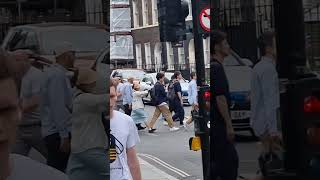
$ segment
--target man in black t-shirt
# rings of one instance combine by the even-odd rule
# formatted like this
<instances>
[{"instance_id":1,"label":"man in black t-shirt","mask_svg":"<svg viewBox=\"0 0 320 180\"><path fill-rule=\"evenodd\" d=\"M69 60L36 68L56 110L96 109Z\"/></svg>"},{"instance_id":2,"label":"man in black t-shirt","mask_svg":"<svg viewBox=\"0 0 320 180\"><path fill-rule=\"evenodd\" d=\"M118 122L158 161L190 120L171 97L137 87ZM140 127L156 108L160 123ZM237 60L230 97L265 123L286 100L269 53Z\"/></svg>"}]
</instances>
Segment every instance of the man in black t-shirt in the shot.
<instances>
[{"instance_id":1,"label":"man in black t-shirt","mask_svg":"<svg viewBox=\"0 0 320 180\"><path fill-rule=\"evenodd\" d=\"M172 117L174 121L180 121L180 126L183 126L183 122L185 113L183 106L182 91L182 90L181 86L180 81L182 78L181 72L180 71L176 71L174 74L174 79L172 83L173 89L175 94L173 99L170 101L172 101L172 105L173 109L172 109L175 113L173 117ZM170 95L170 92L169 93Z\"/></svg>"},{"instance_id":2,"label":"man in black t-shirt","mask_svg":"<svg viewBox=\"0 0 320 180\"><path fill-rule=\"evenodd\" d=\"M217 179L219 177L223 180L236 180L238 175L238 155L234 145L234 131L232 125L229 108L230 106L230 97L229 86L227 78L222 64L224 60L224 58L230 54L230 48L226 38L226 34L222 32L218 31L214 31L211 35L213 43L211 42L213 48L211 51L211 72L210 70L212 80L211 89L213 96L213 106L211 106L213 111L213 120L211 132L211 151L214 156L211 156L211 165L212 167L211 176L213 180Z\"/></svg>"}]
</instances>

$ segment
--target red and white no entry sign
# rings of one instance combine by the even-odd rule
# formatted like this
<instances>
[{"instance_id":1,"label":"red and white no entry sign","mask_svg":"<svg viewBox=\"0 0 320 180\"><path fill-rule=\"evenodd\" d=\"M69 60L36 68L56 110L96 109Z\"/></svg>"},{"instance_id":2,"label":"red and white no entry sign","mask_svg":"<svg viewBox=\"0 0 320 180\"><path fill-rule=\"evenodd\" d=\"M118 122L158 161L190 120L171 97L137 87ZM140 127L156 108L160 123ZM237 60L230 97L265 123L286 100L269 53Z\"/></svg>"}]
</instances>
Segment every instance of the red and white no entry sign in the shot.
<instances>
[{"instance_id":1,"label":"red and white no entry sign","mask_svg":"<svg viewBox=\"0 0 320 180\"><path fill-rule=\"evenodd\" d=\"M210 13L210 9L211 8L207 7L205 8L201 11L199 16L200 24L203 29L208 32L210 32L210 18L211 20Z\"/></svg>"}]
</instances>

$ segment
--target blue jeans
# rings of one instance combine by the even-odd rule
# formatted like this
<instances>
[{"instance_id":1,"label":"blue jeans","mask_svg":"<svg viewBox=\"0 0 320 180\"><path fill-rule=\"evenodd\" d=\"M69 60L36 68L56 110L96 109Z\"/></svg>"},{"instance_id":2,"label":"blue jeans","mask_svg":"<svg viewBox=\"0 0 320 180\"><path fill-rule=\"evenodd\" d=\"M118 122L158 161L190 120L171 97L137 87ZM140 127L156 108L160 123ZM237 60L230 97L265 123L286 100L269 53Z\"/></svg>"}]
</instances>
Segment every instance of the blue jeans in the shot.
<instances>
[{"instance_id":1,"label":"blue jeans","mask_svg":"<svg viewBox=\"0 0 320 180\"><path fill-rule=\"evenodd\" d=\"M139 108L141 109L136 109L131 112L131 116L135 123L136 124L138 124L145 123L147 118L149 117L147 115L143 108Z\"/></svg>"},{"instance_id":2,"label":"blue jeans","mask_svg":"<svg viewBox=\"0 0 320 180\"><path fill-rule=\"evenodd\" d=\"M79 153L72 153L70 156L67 171L70 180L103 180L108 179L109 175L109 164L107 158L107 151L101 148L94 148L96 149L92 149Z\"/></svg>"}]
</instances>

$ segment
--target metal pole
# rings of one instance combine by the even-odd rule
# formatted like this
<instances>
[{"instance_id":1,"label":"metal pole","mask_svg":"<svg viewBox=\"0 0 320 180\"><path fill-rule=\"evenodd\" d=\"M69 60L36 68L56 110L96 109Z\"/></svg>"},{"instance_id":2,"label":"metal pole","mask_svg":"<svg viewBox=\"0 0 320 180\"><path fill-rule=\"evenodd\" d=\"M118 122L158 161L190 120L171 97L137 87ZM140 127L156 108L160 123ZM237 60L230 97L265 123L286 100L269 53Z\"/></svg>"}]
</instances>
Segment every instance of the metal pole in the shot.
<instances>
[{"instance_id":1,"label":"metal pole","mask_svg":"<svg viewBox=\"0 0 320 180\"><path fill-rule=\"evenodd\" d=\"M18 10L19 22L21 21L21 2L18 2Z\"/></svg>"},{"instance_id":2,"label":"metal pole","mask_svg":"<svg viewBox=\"0 0 320 180\"><path fill-rule=\"evenodd\" d=\"M196 69L197 77L198 77L197 81L197 85L200 86L200 90L198 98L199 106L199 125L201 133L199 135L201 142L202 161L203 167L203 176L204 180L210 180L210 158L209 139L209 135L206 129L207 129L207 121L206 123L204 108L205 110L205 100L203 95L203 91L201 91L201 87L205 86L205 68L204 59L203 42L203 38L201 34L199 33L198 28L199 24L198 23L197 4L195 3L199 3L198 0L192 0L192 9L193 23L194 45L195 49Z\"/></svg>"},{"instance_id":3,"label":"metal pole","mask_svg":"<svg viewBox=\"0 0 320 180\"><path fill-rule=\"evenodd\" d=\"M54 15L56 15L57 5L57 0L54 0Z\"/></svg>"},{"instance_id":4,"label":"metal pole","mask_svg":"<svg viewBox=\"0 0 320 180\"><path fill-rule=\"evenodd\" d=\"M301 78L299 75L298 67L304 67L306 64L305 41L305 34L304 30L305 26L302 0L291 0L290 3L280 0L274 0L275 25L277 40L277 62L280 78L293 85L295 80ZM281 96L280 103L281 101L282 127L282 131L284 143L286 150L284 160L285 158L285 167L287 171L293 171L298 172L303 169L303 158L301 154L304 152L303 148L303 140L299 131L299 127L297 127L301 120L295 113L295 104L290 103L290 100L298 98L288 92L295 87L286 85L286 91ZM307 119L302 120L306 121Z\"/></svg>"}]
</instances>

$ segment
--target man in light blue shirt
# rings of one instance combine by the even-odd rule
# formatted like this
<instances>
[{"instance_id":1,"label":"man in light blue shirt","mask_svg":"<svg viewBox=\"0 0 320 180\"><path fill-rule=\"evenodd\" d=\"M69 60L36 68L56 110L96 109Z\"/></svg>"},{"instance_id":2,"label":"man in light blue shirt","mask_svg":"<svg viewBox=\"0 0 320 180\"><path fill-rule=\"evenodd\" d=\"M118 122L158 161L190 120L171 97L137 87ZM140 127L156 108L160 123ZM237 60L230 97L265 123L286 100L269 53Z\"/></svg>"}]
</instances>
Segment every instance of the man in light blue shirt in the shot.
<instances>
[{"instance_id":1,"label":"man in light blue shirt","mask_svg":"<svg viewBox=\"0 0 320 180\"><path fill-rule=\"evenodd\" d=\"M124 108L125 114L126 114L130 116L131 116L132 107L133 95L133 91L132 87L134 79L135 78L129 77L127 82L124 83L123 88L123 103L125 110Z\"/></svg>"},{"instance_id":2,"label":"man in light blue shirt","mask_svg":"<svg viewBox=\"0 0 320 180\"><path fill-rule=\"evenodd\" d=\"M47 164L61 171L65 171L67 164L69 156L70 150L70 141L72 105L73 95L71 86L70 79L67 75L68 69L73 67L75 57L74 52L72 49L72 45L66 42L57 47L55 52L56 58L56 62L48 68L44 70L46 80L44 84L43 90L41 111L42 129L42 134L44 138L48 151L48 155Z\"/></svg>"},{"instance_id":3,"label":"man in light blue shirt","mask_svg":"<svg viewBox=\"0 0 320 180\"><path fill-rule=\"evenodd\" d=\"M251 84L251 125L253 129L256 134L260 139L264 147L264 148L268 148L271 144L275 138L278 138L278 126L277 128L278 113L280 106L280 102L279 83L278 74L276 68L276 56L277 58L276 49L275 36L273 32L266 32L260 37L259 41L259 45L260 51L262 56L260 61L257 63L253 69Z\"/></svg>"},{"instance_id":4,"label":"man in light blue shirt","mask_svg":"<svg viewBox=\"0 0 320 180\"><path fill-rule=\"evenodd\" d=\"M191 111L195 110L198 111L199 109L198 100L198 96L197 81L197 77L195 72L192 72L191 75L190 74L192 80L191 81L189 84L188 91L188 101L191 106L192 104L192 109ZM193 120L191 115L185 122L184 120L184 127L187 128L187 125L191 124Z\"/></svg>"}]
</instances>

